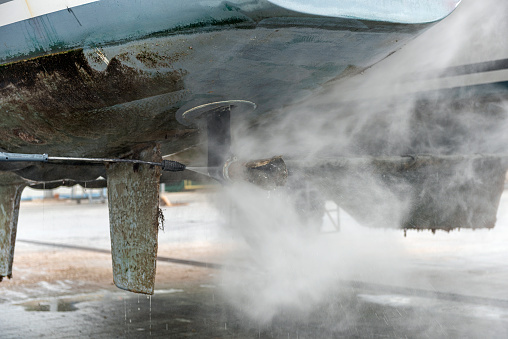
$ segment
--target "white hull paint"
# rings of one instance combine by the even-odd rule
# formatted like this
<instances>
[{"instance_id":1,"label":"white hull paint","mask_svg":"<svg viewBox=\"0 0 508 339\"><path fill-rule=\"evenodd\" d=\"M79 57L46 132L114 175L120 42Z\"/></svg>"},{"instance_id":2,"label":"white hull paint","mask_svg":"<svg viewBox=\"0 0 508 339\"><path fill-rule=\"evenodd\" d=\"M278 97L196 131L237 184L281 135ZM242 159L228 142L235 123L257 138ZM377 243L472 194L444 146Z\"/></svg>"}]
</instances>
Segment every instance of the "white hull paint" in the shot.
<instances>
[{"instance_id":1,"label":"white hull paint","mask_svg":"<svg viewBox=\"0 0 508 339\"><path fill-rule=\"evenodd\" d=\"M90 3L100 1L98 0L47 0L43 1L27 0L9 0L0 4L0 27L21 21L37 17L62 10L68 9Z\"/></svg>"}]
</instances>

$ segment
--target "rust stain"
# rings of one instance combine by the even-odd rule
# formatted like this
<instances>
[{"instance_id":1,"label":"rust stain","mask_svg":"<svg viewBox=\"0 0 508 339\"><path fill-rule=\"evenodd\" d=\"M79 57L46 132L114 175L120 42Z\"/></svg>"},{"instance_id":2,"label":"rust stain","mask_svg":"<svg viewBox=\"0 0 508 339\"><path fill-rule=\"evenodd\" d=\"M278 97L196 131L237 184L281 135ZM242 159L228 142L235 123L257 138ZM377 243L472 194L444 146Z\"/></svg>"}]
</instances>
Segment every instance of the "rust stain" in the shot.
<instances>
[{"instance_id":1,"label":"rust stain","mask_svg":"<svg viewBox=\"0 0 508 339\"><path fill-rule=\"evenodd\" d=\"M44 142L28 132L25 131L21 129L14 129L12 133L19 138L24 141L31 144L43 144Z\"/></svg>"},{"instance_id":2,"label":"rust stain","mask_svg":"<svg viewBox=\"0 0 508 339\"><path fill-rule=\"evenodd\" d=\"M136 59L143 63L146 67L150 68L165 67L170 67L172 63L176 62L189 54L185 52L180 52L174 53L170 55L162 55L158 53L143 50L136 55ZM125 58L125 55L121 56Z\"/></svg>"},{"instance_id":3,"label":"rust stain","mask_svg":"<svg viewBox=\"0 0 508 339\"><path fill-rule=\"evenodd\" d=\"M27 8L29 12L31 17L32 17L33 19L34 15L28 0L25 0L25 3Z\"/></svg>"}]
</instances>

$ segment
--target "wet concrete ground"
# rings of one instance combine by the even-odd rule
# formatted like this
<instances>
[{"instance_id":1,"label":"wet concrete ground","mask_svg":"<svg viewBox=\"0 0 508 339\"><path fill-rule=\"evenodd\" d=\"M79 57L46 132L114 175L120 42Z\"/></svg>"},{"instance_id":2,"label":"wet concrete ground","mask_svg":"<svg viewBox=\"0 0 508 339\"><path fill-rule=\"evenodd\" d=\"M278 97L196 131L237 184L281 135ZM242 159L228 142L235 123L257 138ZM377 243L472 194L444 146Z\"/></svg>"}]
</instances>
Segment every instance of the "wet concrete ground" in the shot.
<instances>
[{"instance_id":1,"label":"wet concrete ground","mask_svg":"<svg viewBox=\"0 0 508 339\"><path fill-rule=\"evenodd\" d=\"M349 273L337 272L336 280L326 286L322 296L305 299L300 303L288 302L266 306L267 317L253 316L252 309L261 305L262 296L257 300L248 299L232 300L234 296L246 296L241 293L231 293L234 288L255 289L257 277L270 277L270 267L257 266L246 260L239 239L221 231L219 212L208 203L206 195L171 195L170 200L186 204L164 208L167 229L161 233L156 291L153 297L141 296L119 290L112 285L107 206L102 204L51 203L26 203L22 204L13 279L0 283L0 338L143 338L147 337L182 338L439 338L504 338L508 337L508 217L508 194L503 194L496 229L489 231L464 231L448 233L409 233L405 239L401 231L370 230L361 228L345 214L341 214L341 232L326 234L327 244L338 245ZM324 230L332 230L330 220L325 220ZM282 287L301 283L295 279ZM235 275L244 269L249 274Z\"/></svg>"}]
</instances>

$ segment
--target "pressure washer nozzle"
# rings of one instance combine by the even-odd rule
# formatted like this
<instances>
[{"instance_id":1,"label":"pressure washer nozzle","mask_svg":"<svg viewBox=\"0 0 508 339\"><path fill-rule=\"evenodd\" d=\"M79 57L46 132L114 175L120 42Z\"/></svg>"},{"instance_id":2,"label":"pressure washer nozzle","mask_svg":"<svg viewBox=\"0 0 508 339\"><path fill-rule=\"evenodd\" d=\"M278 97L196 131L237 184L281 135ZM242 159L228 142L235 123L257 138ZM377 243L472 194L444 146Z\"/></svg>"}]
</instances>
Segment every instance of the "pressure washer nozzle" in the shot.
<instances>
[{"instance_id":1,"label":"pressure washer nozzle","mask_svg":"<svg viewBox=\"0 0 508 339\"><path fill-rule=\"evenodd\" d=\"M287 183L288 171L287 167L281 156L277 156L272 158L252 161L244 163L236 160L228 161L224 166L223 171L224 179L231 181L244 180L264 189L268 190L272 190L279 186L283 186Z\"/></svg>"},{"instance_id":2,"label":"pressure washer nozzle","mask_svg":"<svg viewBox=\"0 0 508 339\"><path fill-rule=\"evenodd\" d=\"M162 170L165 171L173 172L184 171L186 168L187 167L183 164L175 161L169 160L163 160L162 163Z\"/></svg>"}]
</instances>

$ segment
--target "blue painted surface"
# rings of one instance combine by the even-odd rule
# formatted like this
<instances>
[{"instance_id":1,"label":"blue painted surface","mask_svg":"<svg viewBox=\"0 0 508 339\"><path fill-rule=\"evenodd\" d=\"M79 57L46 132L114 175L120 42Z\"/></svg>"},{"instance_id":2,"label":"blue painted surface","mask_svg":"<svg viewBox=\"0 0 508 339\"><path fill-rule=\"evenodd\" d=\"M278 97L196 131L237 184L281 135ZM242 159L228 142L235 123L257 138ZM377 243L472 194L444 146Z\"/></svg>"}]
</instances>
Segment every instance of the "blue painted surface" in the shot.
<instances>
[{"instance_id":1,"label":"blue painted surface","mask_svg":"<svg viewBox=\"0 0 508 339\"><path fill-rule=\"evenodd\" d=\"M289 14L276 5L283 6L293 11L329 17L342 17L393 22L416 23L434 21L446 16L456 5L458 0L434 0L430 1L416 0L394 0L378 3L367 0L345 1L328 0L322 1L278 0L267 1L233 0L229 1L209 0L194 1L184 0L103 0L46 15L0 27L0 62L6 62L58 51L82 47L92 47L124 41L131 41L158 32L176 33L205 26L227 26L231 24L250 24L268 17L284 17Z\"/></svg>"},{"instance_id":2,"label":"blue painted surface","mask_svg":"<svg viewBox=\"0 0 508 339\"><path fill-rule=\"evenodd\" d=\"M134 40L153 33L163 31L176 31L187 28L216 24L251 20L242 11L241 7L247 6L251 9L258 9L274 7L265 1L258 1L253 6L251 1L239 0L224 2L215 0L201 1L175 0L133 0L129 1L115 0L104 0L73 8L72 11L65 10L45 15L5 26L0 28L0 62L48 52L80 47L87 47L117 42Z\"/></svg>"}]
</instances>

